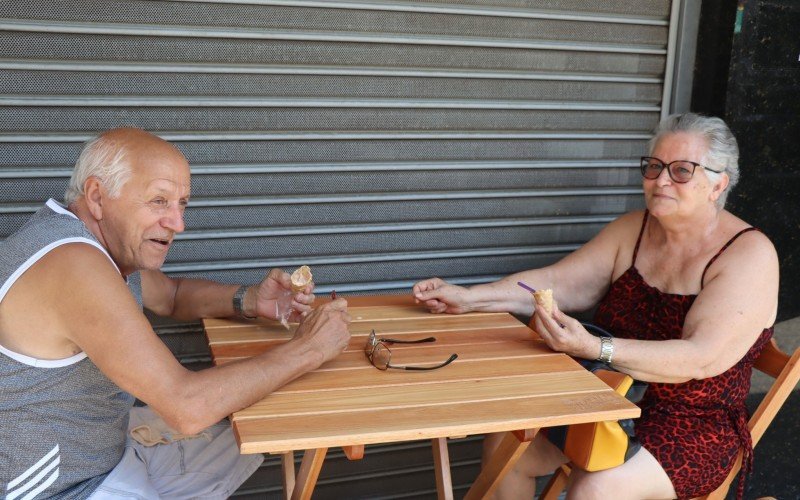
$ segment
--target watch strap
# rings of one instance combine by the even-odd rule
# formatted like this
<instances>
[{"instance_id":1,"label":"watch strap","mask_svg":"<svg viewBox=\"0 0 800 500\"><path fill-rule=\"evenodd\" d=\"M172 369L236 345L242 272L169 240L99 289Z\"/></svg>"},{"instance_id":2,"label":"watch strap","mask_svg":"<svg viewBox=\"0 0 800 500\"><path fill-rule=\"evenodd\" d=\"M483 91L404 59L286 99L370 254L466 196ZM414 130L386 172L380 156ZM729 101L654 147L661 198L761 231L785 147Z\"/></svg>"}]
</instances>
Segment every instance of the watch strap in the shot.
<instances>
[{"instance_id":1,"label":"watch strap","mask_svg":"<svg viewBox=\"0 0 800 500\"><path fill-rule=\"evenodd\" d=\"M613 338L604 336L600 336L600 354L597 360L604 363L611 364L613 356L614 349L613 342Z\"/></svg>"},{"instance_id":2,"label":"watch strap","mask_svg":"<svg viewBox=\"0 0 800 500\"><path fill-rule=\"evenodd\" d=\"M256 316L247 316L244 312L244 298L246 293L249 288L247 285L241 285L236 291L233 296L233 308L236 314L240 317L247 319L256 319Z\"/></svg>"}]
</instances>

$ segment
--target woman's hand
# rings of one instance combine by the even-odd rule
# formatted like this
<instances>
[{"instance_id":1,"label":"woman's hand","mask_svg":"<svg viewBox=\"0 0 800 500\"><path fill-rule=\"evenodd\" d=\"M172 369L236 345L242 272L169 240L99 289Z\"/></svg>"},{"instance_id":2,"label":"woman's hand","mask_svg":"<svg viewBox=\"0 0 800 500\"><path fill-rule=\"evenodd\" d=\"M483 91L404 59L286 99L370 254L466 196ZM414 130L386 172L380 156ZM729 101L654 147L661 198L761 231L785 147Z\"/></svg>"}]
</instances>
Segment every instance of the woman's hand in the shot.
<instances>
[{"instance_id":1,"label":"woman's hand","mask_svg":"<svg viewBox=\"0 0 800 500\"><path fill-rule=\"evenodd\" d=\"M472 311L472 309L467 296L470 291L466 288L450 284L439 278L432 278L417 283L413 286L412 291L417 303L421 303L433 313L441 313L460 314Z\"/></svg>"},{"instance_id":2,"label":"woman's hand","mask_svg":"<svg viewBox=\"0 0 800 500\"><path fill-rule=\"evenodd\" d=\"M256 291L256 309L258 316L279 320L281 315L291 310L290 321L297 321L311 310L315 297L313 293L314 283L310 282L302 292L292 293L291 278L289 274L280 269L276 268L271 270L262 282L254 287Z\"/></svg>"},{"instance_id":3,"label":"woman's hand","mask_svg":"<svg viewBox=\"0 0 800 500\"><path fill-rule=\"evenodd\" d=\"M549 315L537 307L534 317L534 327L536 331L550 348L556 351L563 352L572 356L587 359L596 359L600 352L600 340L586 330L579 321L565 314L555 304L553 314Z\"/></svg>"}]
</instances>

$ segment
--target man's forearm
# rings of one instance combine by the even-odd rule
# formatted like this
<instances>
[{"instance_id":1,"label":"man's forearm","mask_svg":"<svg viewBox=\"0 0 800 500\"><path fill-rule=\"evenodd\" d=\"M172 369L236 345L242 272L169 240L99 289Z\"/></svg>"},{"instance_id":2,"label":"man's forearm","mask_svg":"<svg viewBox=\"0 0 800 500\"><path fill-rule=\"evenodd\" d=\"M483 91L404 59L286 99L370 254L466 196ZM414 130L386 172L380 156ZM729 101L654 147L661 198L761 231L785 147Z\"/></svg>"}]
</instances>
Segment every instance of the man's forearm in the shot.
<instances>
[{"instance_id":1,"label":"man's forearm","mask_svg":"<svg viewBox=\"0 0 800 500\"><path fill-rule=\"evenodd\" d=\"M196 433L238 410L250 406L299 376L318 367L322 361L321 354L309 348L307 343L291 341L254 358L232 362L206 370L195 372L188 372L177 393L172 396L161 414L172 427L187 433Z\"/></svg>"},{"instance_id":2,"label":"man's forearm","mask_svg":"<svg viewBox=\"0 0 800 500\"><path fill-rule=\"evenodd\" d=\"M170 317L181 320L195 320L205 318L228 317L235 315L233 304L233 295L240 285L223 284L207 280L176 278L176 287Z\"/></svg>"}]
</instances>

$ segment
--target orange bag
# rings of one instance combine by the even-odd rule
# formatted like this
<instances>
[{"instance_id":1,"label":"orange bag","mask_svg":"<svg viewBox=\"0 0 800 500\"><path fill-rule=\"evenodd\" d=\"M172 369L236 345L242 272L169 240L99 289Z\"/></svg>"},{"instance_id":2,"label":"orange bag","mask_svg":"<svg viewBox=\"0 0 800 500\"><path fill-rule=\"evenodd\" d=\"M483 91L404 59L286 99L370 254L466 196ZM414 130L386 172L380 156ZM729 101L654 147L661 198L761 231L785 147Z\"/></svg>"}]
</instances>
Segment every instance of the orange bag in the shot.
<instances>
[{"instance_id":1,"label":"orange bag","mask_svg":"<svg viewBox=\"0 0 800 500\"><path fill-rule=\"evenodd\" d=\"M551 428L547 430L547 438L561 449L574 465L586 471L595 471L607 469L620 465L636 453L641 446L634 434L634 422L631 418L617 421L606 421ZM646 383L635 380L627 374L616 371L611 367L598 361L578 360L581 365L591 371L619 394L636 403L640 401L647 387ZM583 324L591 333L608 336L612 336L608 332L590 324Z\"/></svg>"}]
</instances>

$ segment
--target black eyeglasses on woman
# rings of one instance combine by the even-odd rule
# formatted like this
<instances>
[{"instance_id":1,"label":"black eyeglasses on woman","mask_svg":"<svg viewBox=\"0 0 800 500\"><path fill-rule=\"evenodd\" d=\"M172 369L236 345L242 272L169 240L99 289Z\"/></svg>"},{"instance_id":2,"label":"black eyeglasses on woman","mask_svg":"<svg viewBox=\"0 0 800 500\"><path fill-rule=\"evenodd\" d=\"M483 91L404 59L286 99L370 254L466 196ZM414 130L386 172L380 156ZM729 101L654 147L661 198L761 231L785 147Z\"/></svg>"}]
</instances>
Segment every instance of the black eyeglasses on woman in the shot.
<instances>
[{"instance_id":1,"label":"black eyeglasses on woman","mask_svg":"<svg viewBox=\"0 0 800 500\"><path fill-rule=\"evenodd\" d=\"M667 168L669 177L676 183L685 183L692 179L696 168L700 167L715 173L721 173L725 170L715 170L695 162L684 160L679 160L668 163L666 163L659 159L654 157L641 157L641 172L643 177L647 179L653 180L658 178L664 168Z\"/></svg>"}]
</instances>

